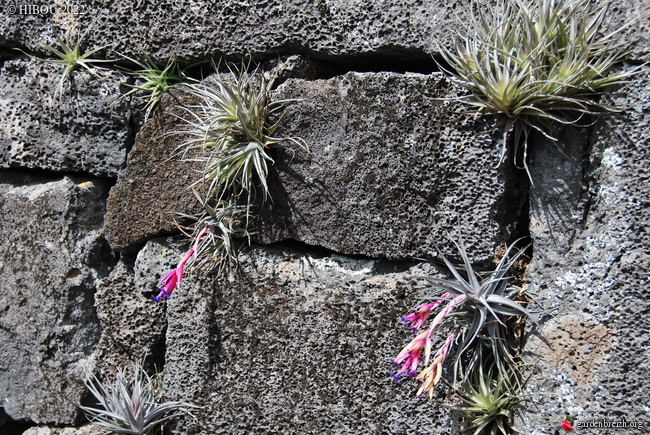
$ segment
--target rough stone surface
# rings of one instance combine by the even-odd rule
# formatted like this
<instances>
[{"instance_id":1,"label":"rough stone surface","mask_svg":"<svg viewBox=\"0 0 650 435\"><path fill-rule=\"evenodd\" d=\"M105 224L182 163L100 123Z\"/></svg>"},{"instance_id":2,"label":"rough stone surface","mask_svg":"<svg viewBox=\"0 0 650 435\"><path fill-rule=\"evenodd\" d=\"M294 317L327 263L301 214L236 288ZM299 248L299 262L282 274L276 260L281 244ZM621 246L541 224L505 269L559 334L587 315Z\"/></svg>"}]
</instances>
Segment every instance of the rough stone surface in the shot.
<instances>
[{"instance_id":1,"label":"rough stone surface","mask_svg":"<svg viewBox=\"0 0 650 435\"><path fill-rule=\"evenodd\" d=\"M165 374L166 394L206 407L194 412L196 419L186 418L174 430L178 433L413 433L419 432L452 433L451 427L458 427L457 417L441 406L448 392L442 384L434 396L435 406L426 399L415 399L418 382L406 381L396 385L387 373L395 367L390 362L413 335L398 322L425 292L421 282L411 278L424 274L437 275L437 270L430 265L352 258L326 252L316 253L313 248L279 245L272 247L254 247L248 255L240 257L242 269L236 276L217 280L189 275L167 304L168 329Z\"/></svg>"},{"instance_id":2,"label":"rough stone surface","mask_svg":"<svg viewBox=\"0 0 650 435\"><path fill-rule=\"evenodd\" d=\"M23 432L22 435L100 435L106 432L96 426L91 425L87 425L76 428L63 428L43 426L39 426L30 428Z\"/></svg>"},{"instance_id":3,"label":"rough stone surface","mask_svg":"<svg viewBox=\"0 0 650 435\"><path fill-rule=\"evenodd\" d=\"M77 419L79 412L75 405L85 390L83 382L85 368L90 368L90 356L99 338L99 324L94 307L94 295L97 279L105 274L114 261L102 234L105 188L98 180L65 178L50 181L2 171L0 178L0 243L3 254L0 262L0 399L5 412L14 420L29 420L39 423L70 424Z\"/></svg>"},{"instance_id":4,"label":"rough stone surface","mask_svg":"<svg viewBox=\"0 0 650 435\"><path fill-rule=\"evenodd\" d=\"M109 380L116 373L116 369L125 367L132 362L146 360L161 367L164 356L164 335L166 324L163 305L155 305L153 300L142 292L134 271L129 269L121 260L110 275L100 283L96 296L96 308L101 328L101 337L94 351L96 372ZM158 276L164 271L160 270Z\"/></svg>"},{"instance_id":5,"label":"rough stone surface","mask_svg":"<svg viewBox=\"0 0 650 435\"><path fill-rule=\"evenodd\" d=\"M188 114L179 106L193 103L188 96L179 92L164 100L162 106L142 128L136 136L135 143L128 156L126 169L118 178L116 185L111 189L107 204L106 236L113 249L124 251L134 251L149 238L162 234L178 231L174 223L179 213L189 213L198 212L199 206L195 197L188 187L197 180L196 166L181 159L177 154L177 148L183 141L183 135L172 135L168 133L185 129L181 117Z\"/></svg>"},{"instance_id":6,"label":"rough stone surface","mask_svg":"<svg viewBox=\"0 0 650 435\"><path fill-rule=\"evenodd\" d=\"M131 134L129 124L130 110L126 101L116 102L121 95L120 84L126 79L122 74L111 71L96 71L97 77L85 71L74 71L66 82L62 96L55 95L63 66L22 57L5 61L0 70L0 167L15 167L36 168L62 172L83 172L98 176L116 176L125 163L128 142Z\"/></svg>"},{"instance_id":7,"label":"rough stone surface","mask_svg":"<svg viewBox=\"0 0 650 435\"><path fill-rule=\"evenodd\" d=\"M82 383L86 368L108 378L116 368L147 355L147 365L164 365L166 393L172 398L191 401L205 407L176 423L173 433L458 433L464 426L446 407L450 392L440 385L434 404L414 398L417 382L391 383L389 362L412 336L398 322L424 291L413 275L436 272L427 265L379 259L435 255L436 248L454 255L445 233L459 226L477 263L491 258L496 245L524 232L520 216L528 182L507 175L512 168L491 169L498 157L499 135L488 133L492 120L474 120L460 114L461 106L434 98L454 96L458 91L438 75L417 75L436 69L430 55L450 42L471 1L367 0L258 0L130 2L30 2L48 7L47 13L11 13L6 7L28 2L0 1L0 167L21 168L19 172L0 169L0 420L0 434L38 423L27 434L91 434L93 429L60 427L81 422L75 403L88 398ZM598 120L590 129L562 129L559 149L548 144L533 147L531 167L536 185L530 189L530 232L534 253L527 274L546 340L529 331L523 357L531 372L518 426L526 435L556 434L566 413L578 424L594 420L645 424L622 433L641 433L648 428L648 371L650 331L648 307L650 198L648 179L650 76L646 65L642 77L610 93L605 102L626 108L623 114ZM13 48L44 56L40 42L55 45L58 32L74 28L88 32L83 51L110 44L97 57L116 58L118 52L141 60L144 52L163 62L172 55L185 64L224 56L278 62L277 98L306 98L287 106L280 134L304 137L312 152L275 150L270 183L274 200L262 209L257 242L271 244L241 256L242 269L234 277L188 276L169 302L157 305L149 298L161 276L176 264L185 248L159 236L178 231L172 223L176 212L195 212L196 203L185 187L197 178L192 165L170 158L183 137L164 134L181 128L179 105L192 104L183 94L174 94L140 133L124 170L134 124L128 103L116 103L124 77L113 64L97 77L74 71L60 101L52 98L62 67L31 60ZM646 0L611 0L606 21L632 48L626 60L637 65L650 60L650 3ZM108 240L122 255L118 264L101 236L106 186L95 178L62 178L72 172L119 178L108 203ZM578 433L620 433L620 428L593 428ZM46 170L50 178L25 176ZM348 74L348 70L393 72Z\"/></svg>"},{"instance_id":8,"label":"rough stone surface","mask_svg":"<svg viewBox=\"0 0 650 435\"><path fill-rule=\"evenodd\" d=\"M558 167L571 168L566 157L554 148L547 148L545 164L537 169L536 188L531 191L531 222L535 217L537 191L554 192L557 199L545 198L547 205L571 203L571 209L584 213L583 224L576 227L576 221L562 213L548 213L530 229L535 244L535 253L527 274L535 298L548 315L542 326L547 342L536 336L529 337L525 358L536 369L527 386L533 402L525 406L524 425L535 434L551 433L559 424L564 413L570 413L578 423L596 420L639 422L648 427L647 409L650 405L647 385L649 332L647 283L650 260L648 232L650 220L650 187L647 161L650 157L649 111L650 91L650 74L646 71L633 82L610 94L606 102L626 109L622 114L601 119L594 125L588 163L585 171L573 169L557 172ZM580 201L577 186L588 185L588 201ZM554 235L564 232L575 235L563 240L558 250ZM604 429L593 429L593 433L614 433ZM582 147L574 143L567 148L577 151ZM567 180L564 188L557 183L559 179Z\"/></svg>"},{"instance_id":9,"label":"rough stone surface","mask_svg":"<svg viewBox=\"0 0 650 435\"><path fill-rule=\"evenodd\" d=\"M275 164L269 178L272 199L261 212L258 224L259 240L269 243L290 238L343 253L393 258L435 255L437 247L446 247L454 254L447 232L456 227L475 229L464 233L469 251L479 261L491 260L495 247L515 236L520 211L525 198L516 181L503 166L494 169L499 153L493 141L498 134L489 135L490 125L454 112L462 110L457 103L435 100L456 95L458 90L440 74L349 73L344 76L315 81L287 80L277 91L275 99L294 98L302 100L286 106L278 135L302 137L310 148L309 154L297 146L289 144L290 150L274 150ZM127 169L111 192L108 204L107 237L113 249L128 250L155 234L173 230L171 211L186 213L197 211L194 196L185 189L198 177L191 165L170 157L182 140L180 136L161 136L165 130L183 129L182 123L169 114L144 126L128 159Z\"/></svg>"},{"instance_id":10,"label":"rough stone surface","mask_svg":"<svg viewBox=\"0 0 650 435\"><path fill-rule=\"evenodd\" d=\"M110 50L133 57L141 57L143 51L159 59L178 57L187 60L204 59L220 55L244 56L250 54L267 57L279 54L308 54L341 62L361 63L371 55L404 60L428 58L437 48L436 44L448 45L472 3L468 0L441 2L410 0L318 0L306 2L302 0L199 1L193 0L135 3L124 0L105 2L96 0L82 3L67 1L45 4L49 10L44 14L4 14L0 27L0 46L23 46L39 52L39 41L45 40L51 43L56 29L92 28L87 37L86 46L94 48L109 46ZM632 57L647 59L649 52L647 35L650 6L643 0L615 0L610 10L612 29L618 29L624 23L636 22L625 31L626 39L639 40ZM2 6L19 3L11 0L6 0Z\"/></svg>"},{"instance_id":11,"label":"rough stone surface","mask_svg":"<svg viewBox=\"0 0 650 435\"><path fill-rule=\"evenodd\" d=\"M535 264L532 269L538 268L542 270L565 262L567 253L582 230L589 199L587 181L585 175L588 156L589 137L584 128L572 127L562 127L556 134L558 141L553 142L538 135L534 137L529 168L534 182L529 191L530 215L529 229L535 253Z\"/></svg>"},{"instance_id":12,"label":"rough stone surface","mask_svg":"<svg viewBox=\"0 0 650 435\"><path fill-rule=\"evenodd\" d=\"M279 150L270 178L272 200L261 213L259 239L266 243L289 238L324 247L341 253L393 258L434 256L437 248L446 247L450 253L454 253L448 234L454 228L473 228L464 235L468 250L479 262L491 259L497 245L511 239L515 233L524 195L504 164L496 169L499 151L495 144L498 131L488 135L489 125L460 114L462 107L457 103L435 100L457 95L458 89L440 74L350 73L333 79L312 81L288 80L277 90L276 99L298 99L284 109L281 126L275 134L282 137L301 137L309 147L309 153L295 145L289 150Z\"/></svg>"},{"instance_id":13,"label":"rough stone surface","mask_svg":"<svg viewBox=\"0 0 650 435\"><path fill-rule=\"evenodd\" d=\"M87 36L88 47L111 46L116 52L139 57L143 51L159 59L175 56L185 59L203 59L220 54L241 56L249 54L270 56L300 53L323 57L371 54L393 55L399 58L428 57L434 36L447 41L449 34L440 31L442 26L454 17L454 13L464 14L468 1L456 1L442 5L434 2L383 0L378 2L367 0L320 1L271 0L209 2L205 1L169 1L154 5L144 2L136 3L119 0L111 3L92 1L80 5L87 13L83 15L66 14L63 7L55 8L55 13L37 17L31 16L9 15L0 26L0 45L21 44L38 51L39 36L52 34L54 25L67 30L73 26L84 29L91 25L93 30ZM28 18L29 26L23 26L24 18Z\"/></svg>"}]
</instances>

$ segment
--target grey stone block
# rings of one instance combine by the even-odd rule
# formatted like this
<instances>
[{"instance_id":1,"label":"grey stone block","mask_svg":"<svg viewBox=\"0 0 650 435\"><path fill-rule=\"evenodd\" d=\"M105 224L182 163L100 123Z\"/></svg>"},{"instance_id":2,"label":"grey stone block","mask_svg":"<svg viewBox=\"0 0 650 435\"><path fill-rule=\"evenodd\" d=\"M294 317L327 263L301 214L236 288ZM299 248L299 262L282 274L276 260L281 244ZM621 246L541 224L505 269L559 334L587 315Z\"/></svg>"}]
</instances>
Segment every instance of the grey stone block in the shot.
<instances>
[{"instance_id":1,"label":"grey stone block","mask_svg":"<svg viewBox=\"0 0 650 435\"><path fill-rule=\"evenodd\" d=\"M458 95L458 89L440 74L351 73L333 79L312 81L288 80L273 94L276 99L294 98L300 100L286 106L277 135L302 137L310 148L309 153L291 143L288 150L272 150L275 161L269 179L272 199L258 212L257 237L263 244L289 239L325 247L341 253L393 258L436 255L436 248L440 247L455 255L447 234L458 227L465 236L468 250L477 261L489 261L498 245L514 237L524 198L521 185L505 165L495 169L499 154L495 142L498 132L489 133L491 124L457 113L463 110L459 104L440 100ZM179 118L165 113L144 126L128 159L127 168L111 191L108 203L107 238L115 250L132 250L149 237L173 230L174 213L198 212L197 202L187 188L199 175L193 171L197 166L179 161L173 154L182 141L182 136L165 136L164 132L184 129ZM169 99L166 104L186 101L181 94Z\"/></svg>"},{"instance_id":2,"label":"grey stone block","mask_svg":"<svg viewBox=\"0 0 650 435\"><path fill-rule=\"evenodd\" d=\"M39 423L68 424L75 422L80 415L76 405L85 392L83 382L85 368L92 368L91 356L100 334L99 325L94 306L94 296L97 280L107 272L114 260L102 235L105 187L98 180L65 178L50 181L2 171L0 186L0 243L3 254L0 260L0 359L0 398L5 411L13 420L27 420Z\"/></svg>"},{"instance_id":3,"label":"grey stone block","mask_svg":"<svg viewBox=\"0 0 650 435\"><path fill-rule=\"evenodd\" d=\"M371 53L390 55L404 59L428 56L434 38L447 41L450 34L441 30L444 24L453 19L455 13L464 13L467 2L449 5L432 2L384 0L380 1L300 1L293 0L229 1L212 2L208 1L170 1L154 4L118 0L113 2L92 1L83 3L84 14L66 13L61 6L58 13L41 16L8 15L0 27L0 44L23 44L32 49L38 49L37 41L45 34L51 34L54 26L67 29L76 24L81 30L93 25L87 39L87 47L111 46L115 51L133 57L140 57L143 51L158 59L164 59L174 56L188 60L205 59L219 54L239 56L250 54L272 57L278 54L313 54L317 56L352 56Z\"/></svg>"},{"instance_id":4,"label":"grey stone block","mask_svg":"<svg viewBox=\"0 0 650 435\"><path fill-rule=\"evenodd\" d=\"M120 86L125 79L124 75L113 71L96 71L97 76L82 70L74 71L65 83L62 95L54 95L64 67L22 57L5 61L0 70L0 100L4 101L0 109L0 167L14 167L35 168L68 173L82 172L98 176L116 176L125 164L128 142L131 135L129 123L131 112L126 101L116 102L121 95Z\"/></svg>"},{"instance_id":5,"label":"grey stone block","mask_svg":"<svg viewBox=\"0 0 650 435\"><path fill-rule=\"evenodd\" d=\"M126 367L133 362L142 362L146 358L149 363L157 364L160 370L164 356L164 337L166 322L163 306L154 304L152 299L140 291L142 287L136 277L136 273L128 268L123 261L120 261L109 276L100 283L95 297L97 314L101 328L101 337L95 348L94 355L96 371L103 379L113 379L117 370ZM155 279L156 275L152 273L149 277ZM162 271L156 271L159 276ZM146 290L153 291L154 287Z\"/></svg>"},{"instance_id":6,"label":"grey stone block","mask_svg":"<svg viewBox=\"0 0 650 435\"><path fill-rule=\"evenodd\" d=\"M97 426L91 425L87 425L76 428L72 427L62 428L58 427L38 426L27 429L22 435L100 435L105 433L105 431Z\"/></svg>"},{"instance_id":7,"label":"grey stone block","mask_svg":"<svg viewBox=\"0 0 650 435\"><path fill-rule=\"evenodd\" d=\"M199 166L183 161L177 154L177 148L183 141L183 135L169 135L173 131L186 129L180 117L188 115L181 107L193 103L183 92L175 92L163 101L162 106L142 128L136 136L134 145L128 156L126 168L120 175L115 186L111 189L107 203L106 236L113 249L134 252L149 239L159 235L178 231L174 223L181 213L193 214L199 211L199 205L195 197L188 187L197 180Z\"/></svg>"},{"instance_id":8,"label":"grey stone block","mask_svg":"<svg viewBox=\"0 0 650 435\"><path fill-rule=\"evenodd\" d=\"M647 293L648 271L650 267L649 240L650 206L650 187L647 162L650 157L649 115L650 77L646 71L629 84L607 94L604 102L624 108L623 113L599 119L593 127L588 164L583 171L573 169L555 174L555 167L571 167L566 157L552 147L543 152L549 157L554 153L555 157L538 168L537 187L531 191L531 218L541 197L550 210L569 202L573 210L584 218L576 220L563 213L548 214L531 227L531 235L535 241L535 253L527 273L534 299L549 313L541 326L548 342L531 335L526 343L524 360L535 369L527 385L532 401L522 407L525 411L522 425L535 434L550 433L559 426L565 413L571 414L577 423L593 420L640 422L647 427L648 387L643 381L647 375L649 332ZM577 151L582 148L580 138L567 138L569 150ZM587 200L580 202L577 188L581 183L588 188ZM562 232L573 235L557 246L555 235ZM606 428L596 429L594 433L610 433Z\"/></svg>"},{"instance_id":9,"label":"grey stone block","mask_svg":"<svg viewBox=\"0 0 650 435\"><path fill-rule=\"evenodd\" d=\"M445 3L413 0L320 0L307 2L303 0L209 1L167 1L152 3L121 0L110 2L94 1L81 3L74 2L38 5L49 8L45 14L22 13L4 14L0 27L0 46L23 46L35 52L41 51L39 41L52 43L57 29L66 30L75 26L83 31L91 26L85 47L96 48L108 45L114 51L141 59L143 51L160 60L175 57L188 61L203 60L222 55L237 57L249 55L268 58L283 54L305 54L342 63L362 65L371 56L377 59L381 57L402 60L425 60L438 49L437 44L447 46L466 18L471 2L466 0ZM609 30L620 29L623 24L632 23L622 34L628 41L638 41L629 58L648 61L647 18L650 6L643 0L614 0L609 10ZM19 1L6 0L4 5L27 4Z\"/></svg>"},{"instance_id":10,"label":"grey stone block","mask_svg":"<svg viewBox=\"0 0 650 435\"><path fill-rule=\"evenodd\" d=\"M491 131L490 124L462 114L463 108L459 103L443 100L458 95L459 89L441 74L350 73L332 79L311 81L289 80L276 90L275 99L297 99L284 110L276 136L302 138L309 147L309 153L294 145L277 152L270 183L272 199L260 213L259 240L268 243L284 239L293 239L327 248L340 253L392 258L435 257L437 248L443 248L451 255L457 255L447 235L459 229L465 237L468 250L477 261L490 261L497 245L512 238L516 230L524 194L506 164L494 169L499 160L498 131Z\"/></svg>"},{"instance_id":11,"label":"grey stone block","mask_svg":"<svg viewBox=\"0 0 650 435\"><path fill-rule=\"evenodd\" d=\"M424 428L431 433L452 433L458 417L442 406L449 391L440 383L432 404L428 399L414 397L419 383L407 380L396 385L388 374L395 366L390 362L413 336L398 320L424 295L422 284L412 282L412 276L438 273L428 265L351 258L331 253L317 253L311 248L277 245L272 247L254 247L248 256L240 256L241 266L238 274L217 279L189 274L167 303L168 322L165 379L166 394L177 400L187 400L204 407L194 412L196 419L184 418L174 429L175 433L420 433Z\"/></svg>"}]
</instances>

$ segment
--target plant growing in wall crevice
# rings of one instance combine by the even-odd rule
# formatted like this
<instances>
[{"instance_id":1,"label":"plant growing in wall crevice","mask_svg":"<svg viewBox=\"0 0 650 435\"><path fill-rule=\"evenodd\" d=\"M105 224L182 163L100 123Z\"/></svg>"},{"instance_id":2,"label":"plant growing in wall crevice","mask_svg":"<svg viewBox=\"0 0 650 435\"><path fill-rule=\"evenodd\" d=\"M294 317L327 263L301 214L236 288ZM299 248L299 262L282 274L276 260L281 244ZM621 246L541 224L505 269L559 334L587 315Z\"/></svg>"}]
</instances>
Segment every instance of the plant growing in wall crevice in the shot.
<instances>
[{"instance_id":1,"label":"plant growing in wall crevice","mask_svg":"<svg viewBox=\"0 0 650 435\"><path fill-rule=\"evenodd\" d=\"M417 335L402 350L393 362L402 367L391 375L397 383L404 377L414 377L422 383L416 395L427 395L432 399L435 386L441 381L446 360L451 360L453 384L465 399L482 402L486 409L473 411L475 415L474 424L479 428L509 426L510 409L520 400L521 378L518 366L518 344L511 327L515 319L529 319L537 326L532 314L519 301L523 290L509 284L510 278L507 274L524 253L525 249L515 250L518 240L505 249L503 256L493 271L479 273L472 265L465 249L462 239L453 242L457 249L463 262L462 266L455 266L444 255L439 254L454 279L419 277L432 285L435 291L425 298L427 302L418 306L411 314L402 317L401 322ZM445 331L446 338L432 356L437 331ZM420 362L426 367L418 374ZM422 329L430 318L434 318L426 328ZM493 399L494 403L486 404Z\"/></svg>"},{"instance_id":2,"label":"plant growing in wall crevice","mask_svg":"<svg viewBox=\"0 0 650 435\"><path fill-rule=\"evenodd\" d=\"M488 434L492 435L517 433L512 424L514 417L514 407L526 399L518 391L518 382L512 379L504 378L502 373L496 367L493 360L481 361L477 365L466 382L456 392L464 404L451 409L465 413L473 423L467 430L472 431L474 435Z\"/></svg>"},{"instance_id":3,"label":"plant growing in wall crevice","mask_svg":"<svg viewBox=\"0 0 650 435\"><path fill-rule=\"evenodd\" d=\"M216 266L219 273L229 267L236 259L238 247L247 243L251 234L248 229L256 197L263 201L269 198L267 179L269 166L274 163L269 151L288 142L293 142L307 148L301 139L277 137L275 133L279 122L269 124L269 116L282 108L287 101L272 101L269 94L272 82L267 80L257 69L250 73L243 67L231 67L228 74L219 73L199 84L187 84L186 88L198 103L186 108L186 117L182 119L188 128L169 134L183 134L187 139L177 148L177 155L189 162L197 162L203 167L197 180L188 187L196 195L204 210L201 215L189 217L197 223L185 231L195 241L191 253L193 264L199 267ZM172 283L162 283L161 294L154 298L159 301L161 297L168 298L180 279ZM176 270L182 270L183 264Z\"/></svg>"},{"instance_id":4,"label":"plant growing in wall crevice","mask_svg":"<svg viewBox=\"0 0 650 435\"><path fill-rule=\"evenodd\" d=\"M110 383L100 381L96 375L87 375L86 386L97 401L97 406L79 406L87 414L92 423L112 433L140 435L156 433L165 422L183 414L189 414L189 410L198 407L187 402L171 401L164 400L162 389L162 374L158 373L153 376L149 376L140 363L133 363L128 367L118 370L114 381Z\"/></svg>"},{"instance_id":5,"label":"plant growing in wall crevice","mask_svg":"<svg viewBox=\"0 0 650 435\"><path fill-rule=\"evenodd\" d=\"M617 63L621 62L628 52L618 36L620 29L604 34L604 19L607 6L592 7L589 0L498 0L495 5L486 6L475 3L464 30L452 49L441 48L440 52L459 84L469 90L471 94L459 98L479 114L498 114L503 116L504 137L500 163L505 155L509 137L513 140L515 164L525 168L530 178L527 164L529 137L534 130L554 141L553 124L578 124L585 116L609 112L615 109L597 102L597 92L605 87L623 83L637 72L638 68L625 72L611 73Z\"/></svg>"},{"instance_id":6,"label":"plant growing in wall crevice","mask_svg":"<svg viewBox=\"0 0 650 435\"><path fill-rule=\"evenodd\" d=\"M456 267L441 253L441 257L453 276L453 280L430 277L421 277L435 287L435 293L427 297L431 302L418 306L413 313L402 318L402 323L408 326L416 334L435 310L441 307L426 330L420 333L402 350L394 362L403 367L392 376L398 381L405 375L427 382L434 379L425 390L432 394L433 387L441 378L443 364L450 353L454 355L453 367L454 379L465 382L480 360L490 357L504 379L509 379L516 370L516 345L509 336L506 320L511 317L523 317L536 323L530 312L514 299L522 290L509 286L507 272L524 252L524 249L512 254L517 241L508 247L503 257L492 272L480 274L473 268L461 239L455 244L463 261L463 267ZM426 366L430 359L435 331L448 328L451 332L437 354L440 358L436 358L424 376L415 374L421 359Z\"/></svg>"},{"instance_id":7,"label":"plant growing in wall crevice","mask_svg":"<svg viewBox=\"0 0 650 435\"><path fill-rule=\"evenodd\" d=\"M77 38L75 29L70 29L58 37L59 49L42 43L41 46L46 51L58 57L58 59L46 59L33 56L20 50L31 58L53 64L64 65L65 67L61 75L54 95L62 95L64 83L70 76L74 70L81 68L96 76L98 75L93 69L104 69L94 64L101 63L114 62L110 60L94 58L90 57L109 46L104 46L85 52L82 51L81 44L92 27L88 27L82 35Z\"/></svg>"},{"instance_id":8,"label":"plant growing in wall crevice","mask_svg":"<svg viewBox=\"0 0 650 435\"><path fill-rule=\"evenodd\" d=\"M159 67L154 60L150 56L145 54L145 61L142 62L124 55L124 58L137 65L140 69L126 71L137 80L135 85L125 85L133 88L119 99L124 99L131 95L138 94L138 96L144 103L145 115L144 122L148 120L153 110L167 93L177 86L196 81L185 74L176 61L172 57L168 60L164 68Z\"/></svg>"}]
</instances>

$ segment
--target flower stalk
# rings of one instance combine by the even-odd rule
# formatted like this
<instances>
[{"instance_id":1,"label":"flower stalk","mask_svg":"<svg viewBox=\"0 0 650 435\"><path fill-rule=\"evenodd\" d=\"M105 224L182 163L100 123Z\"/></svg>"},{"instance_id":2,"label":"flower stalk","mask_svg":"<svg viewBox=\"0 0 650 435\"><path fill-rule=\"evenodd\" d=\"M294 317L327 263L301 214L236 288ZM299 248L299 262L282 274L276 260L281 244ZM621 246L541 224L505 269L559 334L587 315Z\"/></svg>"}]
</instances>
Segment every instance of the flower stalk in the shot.
<instances>
[{"instance_id":1,"label":"flower stalk","mask_svg":"<svg viewBox=\"0 0 650 435\"><path fill-rule=\"evenodd\" d=\"M416 380L423 382L416 394L418 397L427 391L429 399L432 399L435 385L439 382L442 376L442 367L454 341L460 332L458 328L450 334L443 345L437 352L434 361L416 377ZM428 354L424 359L428 361Z\"/></svg>"}]
</instances>

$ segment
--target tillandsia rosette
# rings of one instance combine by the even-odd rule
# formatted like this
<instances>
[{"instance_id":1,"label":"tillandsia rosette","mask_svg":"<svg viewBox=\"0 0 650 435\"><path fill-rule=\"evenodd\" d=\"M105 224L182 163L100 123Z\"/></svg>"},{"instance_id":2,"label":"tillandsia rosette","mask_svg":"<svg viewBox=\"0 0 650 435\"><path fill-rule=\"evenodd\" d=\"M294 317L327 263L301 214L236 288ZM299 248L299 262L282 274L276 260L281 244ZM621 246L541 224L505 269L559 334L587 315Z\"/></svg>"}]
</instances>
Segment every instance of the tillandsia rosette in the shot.
<instances>
[{"instance_id":1,"label":"tillandsia rosette","mask_svg":"<svg viewBox=\"0 0 650 435\"><path fill-rule=\"evenodd\" d=\"M587 115L611 112L614 108L598 103L595 94L604 87L623 83L639 71L639 67L620 72L610 73L629 53L620 35L621 27L607 33L604 19L608 4L593 6L591 0L499 0L489 8L475 2L462 32L452 50L440 46L440 51L447 65L443 67L457 79L457 83L468 90L471 94L458 98L471 106L473 113L503 115L504 138L500 162L504 159L509 136L513 136L515 165L525 168L530 178L527 162L529 135L535 131L555 142L553 127L558 124L577 124Z\"/></svg>"},{"instance_id":2,"label":"tillandsia rosette","mask_svg":"<svg viewBox=\"0 0 650 435\"><path fill-rule=\"evenodd\" d=\"M492 359L488 357L487 361L482 359L472 372L469 378L457 392L464 405L451 408L468 414L472 422L467 431L473 431L474 435L493 434L511 434L516 433L513 422L515 406L526 399L520 395L517 382L511 378L504 378L497 368Z\"/></svg>"},{"instance_id":3,"label":"tillandsia rosette","mask_svg":"<svg viewBox=\"0 0 650 435\"><path fill-rule=\"evenodd\" d=\"M284 104L293 100L271 101L269 93L272 84L257 69L250 73L244 68L229 67L229 73L219 73L197 84L186 85L186 89L199 103L186 108L187 117L183 119L188 129L170 133L183 135L187 138L176 151L184 160L201 163L203 168L200 176L190 187L205 210L203 215L190 217L196 222L193 230L187 232L194 241L194 245L181 261L176 269L165 276L160 294L153 299L169 298L172 289L180 283L185 263L191 259L191 265L198 268L213 267L220 273L236 261L239 248L249 243L251 233L248 229L253 206L260 189L262 202L270 196L267 181L269 165L274 162L268 151L292 141L306 149L305 142L298 138L286 138L274 136L279 123L268 123L269 116L282 108Z\"/></svg>"},{"instance_id":4,"label":"tillandsia rosette","mask_svg":"<svg viewBox=\"0 0 650 435\"><path fill-rule=\"evenodd\" d=\"M91 422L96 425L111 433L126 434L143 434L160 433L161 426L166 422L182 414L190 414L190 410L198 407L188 402L166 401L163 396L161 385L162 375L159 373L153 376L149 376L140 362L134 362L128 367L118 370L114 381L110 383L100 381L95 374L87 374L85 384L96 400L97 404L93 406L79 406L88 415Z\"/></svg>"},{"instance_id":5,"label":"tillandsia rosette","mask_svg":"<svg viewBox=\"0 0 650 435\"><path fill-rule=\"evenodd\" d=\"M127 73L135 79L135 84L126 84L131 90L120 97L120 101L132 95L137 94L138 98L143 102L145 111L144 118L145 122L149 119L153 111L160 102L164 96L174 88L187 83L196 82L196 80L186 75L174 58L170 58L164 68L159 67L151 56L144 54L145 58L145 62L123 55L121 56L140 68L136 70L132 70L126 69Z\"/></svg>"},{"instance_id":6,"label":"tillandsia rosette","mask_svg":"<svg viewBox=\"0 0 650 435\"><path fill-rule=\"evenodd\" d=\"M104 46L84 52L81 47L86 36L93 26L89 26L81 36L77 36L77 31L73 27L58 37L58 48L41 43L41 48L59 59L46 59L33 56L19 49L15 49L20 51L32 58L52 64L63 65L64 68L59 80L54 96L62 95L65 81L69 78L73 71L82 68L93 75L98 76L95 70L105 70L95 64L100 63L114 62L112 60L93 58L92 56L110 46Z\"/></svg>"},{"instance_id":7,"label":"tillandsia rosette","mask_svg":"<svg viewBox=\"0 0 650 435\"><path fill-rule=\"evenodd\" d=\"M456 268L444 255L439 254L455 280L427 277L421 277L435 286L440 296L433 295L427 299L433 301L418 306L412 314L402 317L402 323L417 335L398 355L393 362L402 368L390 374L397 383L405 376L414 377L423 383L417 395L428 393L429 397L433 396L434 386L441 380L443 364L453 350L454 380L460 378L463 383L488 351L498 370L504 378L510 378L512 372L516 372L515 361L515 344L508 331L506 318L521 316L534 320L530 312L512 298L522 291L518 288L509 286L507 272L523 254L524 250L511 254L518 240L508 248L494 271L480 275L473 268L461 239L458 243L454 241L463 261L463 268ZM439 330L450 331L429 365L435 334ZM437 311L428 328L418 333L428 319ZM417 372L421 361L427 367L418 376Z\"/></svg>"}]
</instances>

